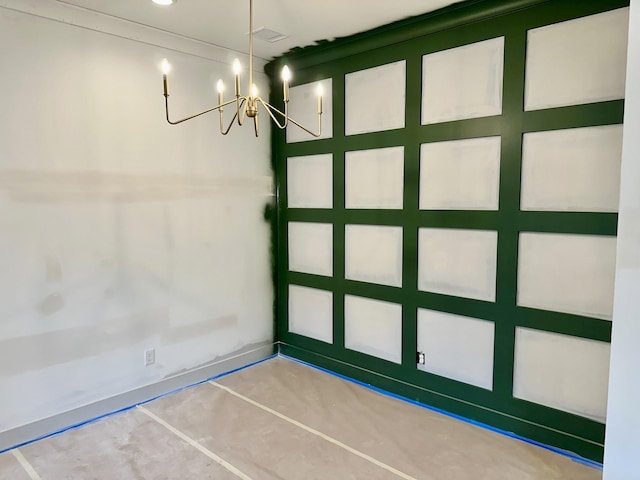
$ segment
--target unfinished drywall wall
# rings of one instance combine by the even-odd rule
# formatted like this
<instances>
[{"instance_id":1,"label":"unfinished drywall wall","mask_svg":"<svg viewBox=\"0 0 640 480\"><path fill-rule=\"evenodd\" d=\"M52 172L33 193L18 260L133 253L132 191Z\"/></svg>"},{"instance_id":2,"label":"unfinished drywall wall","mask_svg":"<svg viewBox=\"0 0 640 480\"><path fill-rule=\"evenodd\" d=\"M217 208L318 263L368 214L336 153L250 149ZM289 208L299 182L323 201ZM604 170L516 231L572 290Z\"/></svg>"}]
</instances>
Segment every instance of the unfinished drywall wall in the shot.
<instances>
[{"instance_id":1,"label":"unfinished drywall wall","mask_svg":"<svg viewBox=\"0 0 640 480\"><path fill-rule=\"evenodd\" d=\"M170 89L174 117L184 116L216 102L213 86L218 77L232 79L229 65L236 53L216 50L217 62L202 57L203 45L194 45L194 54L180 53L187 40L50 1L35 2L0 2L0 91L4 92L0 119L0 335L0 434L25 424L135 389L273 341L272 305L273 299L269 253L270 227L263 217L265 205L272 201L272 179L269 163L269 125L263 121L261 137L255 140L252 129L236 127L227 138L219 135L217 114L172 127L165 122L160 60L168 56L173 66ZM144 350L155 348L155 364L144 367ZM256 78L260 91L267 92L266 78L260 74ZM160 37L175 49L154 46L152 42Z\"/></svg>"},{"instance_id":2,"label":"unfinished drywall wall","mask_svg":"<svg viewBox=\"0 0 640 480\"><path fill-rule=\"evenodd\" d=\"M640 285L640 139L637 133L640 126L640 0L632 0L630 9L628 59L620 202L620 211L611 350L611 364L604 466L604 480L640 480L640 469L638 465L638 453L640 449L640 411L638 407L640 399L640 377L637 372L640 361L640 320L638 312L638 293Z\"/></svg>"}]
</instances>

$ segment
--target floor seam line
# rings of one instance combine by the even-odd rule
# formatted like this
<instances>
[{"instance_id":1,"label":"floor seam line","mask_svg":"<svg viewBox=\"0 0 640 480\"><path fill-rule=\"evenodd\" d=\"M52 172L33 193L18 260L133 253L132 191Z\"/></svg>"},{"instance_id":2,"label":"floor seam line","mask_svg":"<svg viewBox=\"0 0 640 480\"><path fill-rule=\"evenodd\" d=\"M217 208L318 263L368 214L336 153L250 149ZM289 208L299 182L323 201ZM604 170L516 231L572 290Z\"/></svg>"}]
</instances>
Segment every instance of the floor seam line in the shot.
<instances>
[{"instance_id":1,"label":"floor seam line","mask_svg":"<svg viewBox=\"0 0 640 480\"><path fill-rule=\"evenodd\" d=\"M18 449L11 450L11 451L20 464L29 476L31 480L41 480L41 478L30 463Z\"/></svg>"},{"instance_id":2,"label":"floor seam line","mask_svg":"<svg viewBox=\"0 0 640 480\"><path fill-rule=\"evenodd\" d=\"M418 480L413 477L391 466L344 443L305 424L285 415L235 391L230 388L213 381L209 381L208 383L238 398L296 426L333 444L340 447L348 452L357 456L406 480Z\"/></svg>"},{"instance_id":3,"label":"floor seam line","mask_svg":"<svg viewBox=\"0 0 640 480\"><path fill-rule=\"evenodd\" d=\"M227 470L243 480L252 480L252 478L247 475L236 467L222 458L193 439L161 418L140 405L138 405L137 409L146 415L194 448L213 460Z\"/></svg>"}]
</instances>

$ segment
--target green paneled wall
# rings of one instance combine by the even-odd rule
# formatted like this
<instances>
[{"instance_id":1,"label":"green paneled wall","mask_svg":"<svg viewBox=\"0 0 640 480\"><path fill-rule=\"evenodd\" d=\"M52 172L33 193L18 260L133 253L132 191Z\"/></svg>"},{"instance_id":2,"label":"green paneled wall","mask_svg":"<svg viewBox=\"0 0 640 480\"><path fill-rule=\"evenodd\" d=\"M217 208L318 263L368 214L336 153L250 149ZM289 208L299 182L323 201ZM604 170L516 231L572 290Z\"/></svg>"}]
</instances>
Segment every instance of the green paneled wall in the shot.
<instances>
[{"instance_id":1,"label":"green paneled wall","mask_svg":"<svg viewBox=\"0 0 640 480\"><path fill-rule=\"evenodd\" d=\"M603 453L604 425L598 421L513 396L515 328L522 327L606 342L610 341L611 321L590 316L517 306L518 246L520 232L542 232L615 236L617 224L616 212L522 211L520 207L523 133L622 123L624 104L622 99L529 111L524 110L525 69L528 30L629 5L626 0L486 1L468 2L351 37L295 51L270 63L266 68L272 80L272 104L281 105L279 70L285 62L295 71L294 86L328 78L332 78L333 137L288 144L282 131L273 130L273 159L277 182L276 251L277 333L282 352L401 395L601 462ZM422 55L504 36L504 73L501 115L475 118L421 125ZM489 136L501 136L499 209L494 211L456 210L419 210L420 146L427 143ZM427 227L498 231L495 303L418 290L418 230ZM487 320L494 323L493 390L488 390L420 370L416 366L418 307ZM399 61L406 60L405 128L345 136L345 74ZM404 146L403 209L345 209L345 152L395 146ZM345 279L345 225L397 225L403 228L402 288ZM377 299L402 305L402 360L400 364L345 348L344 295ZM333 155L333 209L287 208L287 158L328 153ZM288 271L288 222L323 222L333 225L333 276ZM288 322L288 285L305 286L333 292L333 343L328 343L290 332Z\"/></svg>"}]
</instances>

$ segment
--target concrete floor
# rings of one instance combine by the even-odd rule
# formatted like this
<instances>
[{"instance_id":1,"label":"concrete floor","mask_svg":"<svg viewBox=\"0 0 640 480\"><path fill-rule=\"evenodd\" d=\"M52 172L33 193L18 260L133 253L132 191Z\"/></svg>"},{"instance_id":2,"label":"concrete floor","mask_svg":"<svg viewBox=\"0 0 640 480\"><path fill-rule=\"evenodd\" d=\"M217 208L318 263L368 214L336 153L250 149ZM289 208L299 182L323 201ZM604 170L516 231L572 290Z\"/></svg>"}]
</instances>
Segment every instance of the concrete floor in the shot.
<instances>
[{"instance_id":1,"label":"concrete floor","mask_svg":"<svg viewBox=\"0 0 640 480\"><path fill-rule=\"evenodd\" d=\"M9 480L60 479L177 479L184 480L217 479L283 480L337 479L522 480L545 479L600 480L602 472L546 450L380 394L314 369L283 358L275 358L210 383L206 383L89 425L20 448L0 455L0 478Z\"/></svg>"}]
</instances>

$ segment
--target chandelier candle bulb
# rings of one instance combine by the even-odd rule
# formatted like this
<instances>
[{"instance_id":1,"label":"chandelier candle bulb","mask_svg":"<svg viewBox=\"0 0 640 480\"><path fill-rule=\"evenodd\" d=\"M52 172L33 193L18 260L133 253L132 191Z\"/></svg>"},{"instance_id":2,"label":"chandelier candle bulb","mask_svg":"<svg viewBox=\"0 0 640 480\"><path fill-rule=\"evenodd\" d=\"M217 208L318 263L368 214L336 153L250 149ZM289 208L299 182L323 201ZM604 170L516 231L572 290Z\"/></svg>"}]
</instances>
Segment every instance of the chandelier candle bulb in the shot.
<instances>
[{"instance_id":1,"label":"chandelier candle bulb","mask_svg":"<svg viewBox=\"0 0 640 480\"><path fill-rule=\"evenodd\" d=\"M163 74L163 78L164 96L167 97L168 95L168 81L167 77L170 67L168 60L166 58L162 60L161 66Z\"/></svg>"},{"instance_id":2,"label":"chandelier candle bulb","mask_svg":"<svg viewBox=\"0 0 640 480\"><path fill-rule=\"evenodd\" d=\"M217 83L218 101L219 105L223 103L223 99L224 85L222 79L219 79Z\"/></svg>"},{"instance_id":3,"label":"chandelier candle bulb","mask_svg":"<svg viewBox=\"0 0 640 480\"><path fill-rule=\"evenodd\" d=\"M164 58L161 63L161 68L164 75L166 75L168 74L170 69L170 65L167 59L165 58Z\"/></svg>"},{"instance_id":4,"label":"chandelier candle bulb","mask_svg":"<svg viewBox=\"0 0 640 480\"><path fill-rule=\"evenodd\" d=\"M241 64L238 58L235 58L232 65L233 71L233 72L236 76L240 74L241 70Z\"/></svg>"},{"instance_id":5,"label":"chandelier candle bulb","mask_svg":"<svg viewBox=\"0 0 640 480\"><path fill-rule=\"evenodd\" d=\"M233 62L233 72L235 76L235 95L238 96L240 95L240 78L241 66L240 61L236 58Z\"/></svg>"},{"instance_id":6,"label":"chandelier candle bulb","mask_svg":"<svg viewBox=\"0 0 640 480\"><path fill-rule=\"evenodd\" d=\"M282 70L283 89L283 93L284 101L287 102L289 101L289 82L291 78L291 73L288 67L288 66L285 65Z\"/></svg>"},{"instance_id":7,"label":"chandelier candle bulb","mask_svg":"<svg viewBox=\"0 0 640 480\"><path fill-rule=\"evenodd\" d=\"M318 84L317 90L318 100L318 114L322 114L322 101L323 89L321 84Z\"/></svg>"}]
</instances>

